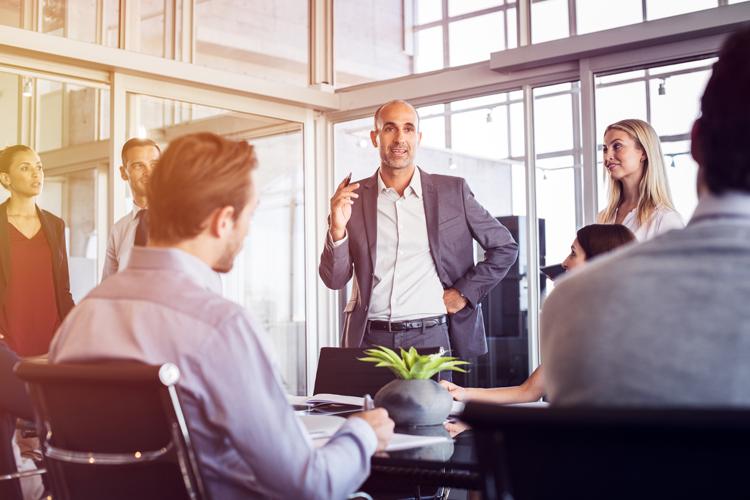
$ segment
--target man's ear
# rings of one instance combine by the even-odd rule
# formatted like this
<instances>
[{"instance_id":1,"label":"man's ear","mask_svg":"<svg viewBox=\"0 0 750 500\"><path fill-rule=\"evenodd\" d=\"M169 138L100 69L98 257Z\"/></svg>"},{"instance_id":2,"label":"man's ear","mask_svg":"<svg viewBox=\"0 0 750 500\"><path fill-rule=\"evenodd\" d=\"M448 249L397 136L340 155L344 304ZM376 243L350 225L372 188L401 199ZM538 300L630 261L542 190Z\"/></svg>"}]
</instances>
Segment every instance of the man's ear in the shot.
<instances>
[{"instance_id":1,"label":"man's ear","mask_svg":"<svg viewBox=\"0 0 750 500\"><path fill-rule=\"evenodd\" d=\"M379 148L379 140L378 131L374 130L370 132L370 136L372 144L375 148Z\"/></svg>"},{"instance_id":2,"label":"man's ear","mask_svg":"<svg viewBox=\"0 0 750 500\"><path fill-rule=\"evenodd\" d=\"M119 168L120 173L122 180L127 181L129 180L128 176L127 171L124 165L121 165Z\"/></svg>"},{"instance_id":3,"label":"man's ear","mask_svg":"<svg viewBox=\"0 0 750 500\"><path fill-rule=\"evenodd\" d=\"M421 144L422 136L422 132L420 132L422 131L418 132L418 139L417 144L419 145Z\"/></svg>"},{"instance_id":4,"label":"man's ear","mask_svg":"<svg viewBox=\"0 0 750 500\"><path fill-rule=\"evenodd\" d=\"M210 216L210 220L209 225L212 237L223 238L233 230L235 222L234 215L234 208L230 206L226 206L224 207L215 209Z\"/></svg>"}]
</instances>

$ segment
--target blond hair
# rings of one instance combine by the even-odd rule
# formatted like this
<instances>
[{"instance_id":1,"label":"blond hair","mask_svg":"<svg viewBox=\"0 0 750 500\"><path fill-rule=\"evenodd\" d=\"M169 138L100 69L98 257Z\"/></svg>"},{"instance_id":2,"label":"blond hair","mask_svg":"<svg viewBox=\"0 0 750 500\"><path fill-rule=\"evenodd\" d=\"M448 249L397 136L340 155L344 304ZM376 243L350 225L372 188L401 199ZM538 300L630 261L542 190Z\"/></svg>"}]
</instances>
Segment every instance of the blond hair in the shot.
<instances>
[{"instance_id":1,"label":"blond hair","mask_svg":"<svg viewBox=\"0 0 750 500\"><path fill-rule=\"evenodd\" d=\"M659 138L654 129L647 122L636 119L625 119L609 125L605 131L618 130L625 132L635 141L636 147L643 151L646 156L643 167L643 173L639 183L639 195L636 210L636 216L639 226L647 225L650 221L652 215L658 207L664 207L674 210L672 199L669 187ZM622 194L622 185L621 181L610 178L608 200L606 208L598 215L598 223L610 224L614 223Z\"/></svg>"}]
</instances>

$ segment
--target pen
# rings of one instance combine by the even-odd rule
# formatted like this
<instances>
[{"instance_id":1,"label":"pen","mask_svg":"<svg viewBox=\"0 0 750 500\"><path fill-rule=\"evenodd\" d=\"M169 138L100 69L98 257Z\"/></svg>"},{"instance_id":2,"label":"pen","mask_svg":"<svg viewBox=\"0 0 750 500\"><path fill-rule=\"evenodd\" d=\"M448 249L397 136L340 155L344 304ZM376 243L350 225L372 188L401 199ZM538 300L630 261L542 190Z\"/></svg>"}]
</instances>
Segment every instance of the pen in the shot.
<instances>
[{"instance_id":1,"label":"pen","mask_svg":"<svg viewBox=\"0 0 750 500\"><path fill-rule=\"evenodd\" d=\"M366 411L372 410L375 408L373 399L372 398L369 394L364 395L363 406L363 410Z\"/></svg>"}]
</instances>

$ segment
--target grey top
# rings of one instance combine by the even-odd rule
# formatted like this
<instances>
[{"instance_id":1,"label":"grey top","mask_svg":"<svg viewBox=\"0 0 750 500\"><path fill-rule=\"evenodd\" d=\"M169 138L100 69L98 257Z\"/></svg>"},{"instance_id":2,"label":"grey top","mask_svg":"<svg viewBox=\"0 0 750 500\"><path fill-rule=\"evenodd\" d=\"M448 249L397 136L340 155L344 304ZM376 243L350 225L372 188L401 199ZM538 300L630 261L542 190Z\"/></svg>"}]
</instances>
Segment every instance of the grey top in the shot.
<instances>
[{"instance_id":1,"label":"grey top","mask_svg":"<svg viewBox=\"0 0 750 500\"><path fill-rule=\"evenodd\" d=\"M69 315L59 329L50 351L51 362L70 362L107 359L134 359L153 364L175 363L182 372L178 388L191 435L211 497L217 499L264 498L344 498L358 487L369 475L369 461L377 445L376 437L371 427L361 418L350 418L327 445L315 449L288 402L276 368L269 355L263 334L244 308L217 294L215 274L203 261L181 250L135 247L125 270L112 276L90 293Z\"/></svg>"},{"instance_id":2,"label":"grey top","mask_svg":"<svg viewBox=\"0 0 750 500\"><path fill-rule=\"evenodd\" d=\"M543 359L545 364L545 381L551 403L561 405L750 406L750 306L750 195L734 193L719 197L703 196L687 228L668 232L647 242L628 246L585 266L559 282L544 304L541 321Z\"/></svg>"}]
</instances>

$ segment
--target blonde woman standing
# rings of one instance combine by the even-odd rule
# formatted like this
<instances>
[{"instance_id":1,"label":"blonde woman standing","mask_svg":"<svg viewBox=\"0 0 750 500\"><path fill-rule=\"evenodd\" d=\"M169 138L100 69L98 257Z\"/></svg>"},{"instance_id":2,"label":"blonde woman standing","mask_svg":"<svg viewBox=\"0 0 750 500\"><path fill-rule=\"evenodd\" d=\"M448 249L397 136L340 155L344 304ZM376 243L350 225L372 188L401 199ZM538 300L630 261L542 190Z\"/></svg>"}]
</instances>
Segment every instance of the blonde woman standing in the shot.
<instances>
[{"instance_id":1,"label":"blonde woman standing","mask_svg":"<svg viewBox=\"0 0 750 500\"><path fill-rule=\"evenodd\" d=\"M603 163L610 177L609 195L607 206L598 216L598 222L605 224L622 224L632 231L638 240L643 241L670 230L684 227L681 216L674 208L668 184L659 138L653 128L646 122L636 119L627 119L609 125L604 133L603 156Z\"/></svg>"}]
</instances>

